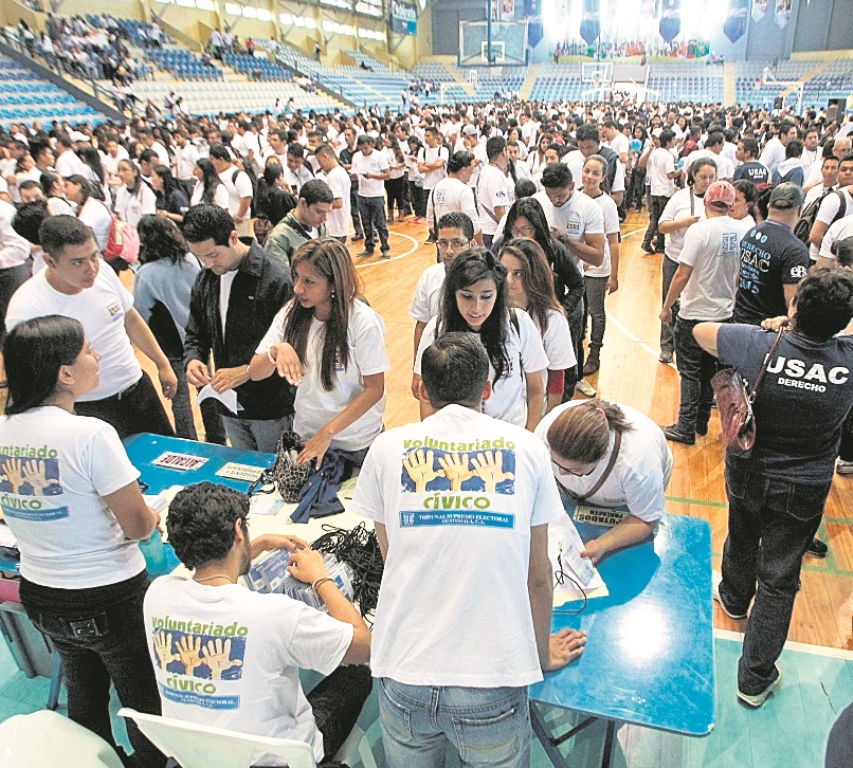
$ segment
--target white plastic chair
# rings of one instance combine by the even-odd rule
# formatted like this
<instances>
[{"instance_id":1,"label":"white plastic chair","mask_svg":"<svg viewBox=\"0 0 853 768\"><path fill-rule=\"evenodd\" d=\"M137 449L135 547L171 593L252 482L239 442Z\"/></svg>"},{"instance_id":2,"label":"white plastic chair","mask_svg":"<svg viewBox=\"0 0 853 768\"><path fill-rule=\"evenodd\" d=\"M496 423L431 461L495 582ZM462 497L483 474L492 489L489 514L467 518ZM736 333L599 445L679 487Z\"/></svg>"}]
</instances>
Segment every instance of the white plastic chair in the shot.
<instances>
[{"instance_id":1,"label":"white plastic chair","mask_svg":"<svg viewBox=\"0 0 853 768\"><path fill-rule=\"evenodd\" d=\"M55 768L59 766L66 768L122 768L122 763L115 751L107 742L93 732L57 713L49 710L42 710L28 715L15 715L0 724L0 764L5 768Z\"/></svg>"},{"instance_id":2,"label":"white plastic chair","mask_svg":"<svg viewBox=\"0 0 853 768\"><path fill-rule=\"evenodd\" d=\"M254 754L259 750L280 759L290 768L316 768L311 747L302 741L250 735L170 718L140 713L128 708L123 708L117 714L133 720L148 739L165 755L173 758L184 768L249 768Z\"/></svg>"}]
</instances>

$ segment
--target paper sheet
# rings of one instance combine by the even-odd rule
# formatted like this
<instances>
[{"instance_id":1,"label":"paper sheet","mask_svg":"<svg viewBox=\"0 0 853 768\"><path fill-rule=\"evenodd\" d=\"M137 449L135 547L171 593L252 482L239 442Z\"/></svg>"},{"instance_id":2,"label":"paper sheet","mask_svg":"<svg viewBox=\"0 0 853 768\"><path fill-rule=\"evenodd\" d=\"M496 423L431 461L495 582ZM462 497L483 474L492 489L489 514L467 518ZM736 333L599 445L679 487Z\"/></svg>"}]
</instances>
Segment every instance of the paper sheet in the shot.
<instances>
[{"instance_id":1,"label":"paper sheet","mask_svg":"<svg viewBox=\"0 0 853 768\"><path fill-rule=\"evenodd\" d=\"M217 393L209 383L197 392L196 404L200 404L203 401L209 398L213 398L219 401L234 414L238 413L237 393L234 389L230 389L222 393Z\"/></svg>"},{"instance_id":2,"label":"paper sheet","mask_svg":"<svg viewBox=\"0 0 853 768\"><path fill-rule=\"evenodd\" d=\"M584 545L572 521L567 514L555 521L548 524L548 552L554 574L559 570L558 559L563 541L567 538L572 541L579 550L583 552ZM577 586L569 580L564 578L562 586L555 581L554 586L553 607L558 607L566 603L583 599L583 594ZM587 599L606 596L610 593L596 568L591 581L583 589Z\"/></svg>"},{"instance_id":3,"label":"paper sheet","mask_svg":"<svg viewBox=\"0 0 853 768\"><path fill-rule=\"evenodd\" d=\"M4 523L0 523L0 546L11 548L17 548L17 542L16 538L9 527Z\"/></svg>"}]
</instances>

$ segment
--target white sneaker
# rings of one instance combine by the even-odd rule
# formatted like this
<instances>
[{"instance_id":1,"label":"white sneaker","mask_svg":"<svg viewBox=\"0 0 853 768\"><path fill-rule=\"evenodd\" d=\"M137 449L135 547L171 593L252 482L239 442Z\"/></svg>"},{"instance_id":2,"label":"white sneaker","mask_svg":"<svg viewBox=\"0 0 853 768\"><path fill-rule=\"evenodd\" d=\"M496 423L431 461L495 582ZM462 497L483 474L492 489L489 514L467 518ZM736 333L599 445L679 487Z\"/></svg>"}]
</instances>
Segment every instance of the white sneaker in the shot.
<instances>
[{"instance_id":1,"label":"white sneaker","mask_svg":"<svg viewBox=\"0 0 853 768\"><path fill-rule=\"evenodd\" d=\"M592 398L596 396L596 391L585 379L581 379L576 385L576 390L588 398Z\"/></svg>"},{"instance_id":2,"label":"white sneaker","mask_svg":"<svg viewBox=\"0 0 853 768\"><path fill-rule=\"evenodd\" d=\"M782 683L782 672L777 662L775 666L778 673L777 677L764 691L759 694L752 696L742 693L739 689L737 692L737 698L752 708L761 707L765 701L781 687Z\"/></svg>"},{"instance_id":3,"label":"white sneaker","mask_svg":"<svg viewBox=\"0 0 853 768\"><path fill-rule=\"evenodd\" d=\"M846 461L838 459L836 463L836 473L840 475L849 475L853 474L853 461Z\"/></svg>"},{"instance_id":4,"label":"white sneaker","mask_svg":"<svg viewBox=\"0 0 853 768\"><path fill-rule=\"evenodd\" d=\"M730 618L736 620L746 619L746 614L739 615L734 613L727 609L720 596L719 591L719 587L722 580L722 574L717 571L712 571L712 597L718 604L723 612Z\"/></svg>"}]
</instances>

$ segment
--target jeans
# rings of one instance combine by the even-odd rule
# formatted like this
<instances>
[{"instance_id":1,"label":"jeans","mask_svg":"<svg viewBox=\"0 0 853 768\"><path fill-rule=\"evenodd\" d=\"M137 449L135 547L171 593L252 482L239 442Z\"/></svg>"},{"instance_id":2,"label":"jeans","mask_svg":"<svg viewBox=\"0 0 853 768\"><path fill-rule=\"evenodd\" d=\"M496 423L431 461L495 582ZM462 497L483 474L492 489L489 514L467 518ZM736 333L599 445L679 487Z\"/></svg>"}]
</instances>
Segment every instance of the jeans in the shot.
<instances>
[{"instance_id":1,"label":"jeans","mask_svg":"<svg viewBox=\"0 0 853 768\"><path fill-rule=\"evenodd\" d=\"M357 185L357 181L352 181L350 191L351 217L354 229L354 237L363 237L364 234L358 204Z\"/></svg>"},{"instance_id":2,"label":"jeans","mask_svg":"<svg viewBox=\"0 0 853 768\"><path fill-rule=\"evenodd\" d=\"M602 347L606 321L605 306L605 296L609 277L594 277L584 276L585 290L588 307L588 313L591 320L590 340L589 345L590 349Z\"/></svg>"},{"instance_id":3,"label":"jeans","mask_svg":"<svg viewBox=\"0 0 853 768\"><path fill-rule=\"evenodd\" d=\"M670 198L664 196L650 195L649 220L649 224L643 242L650 245L654 237L657 250L663 250L665 243L665 237L658 229L658 221Z\"/></svg>"},{"instance_id":4,"label":"jeans","mask_svg":"<svg viewBox=\"0 0 853 768\"><path fill-rule=\"evenodd\" d=\"M821 485L806 485L765 476L746 459L727 457L726 462L726 489L729 502L729 530L723 551L721 597L729 610L737 614L745 614L753 597L755 601L748 620L738 672L738 690L748 695L756 695L765 690L776 678L775 664L783 649L798 588L802 556L818 530L831 481Z\"/></svg>"},{"instance_id":5,"label":"jeans","mask_svg":"<svg viewBox=\"0 0 853 768\"><path fill-rule=\"evenodd\" d=\"M270 453L276 453L278 441L282 433L291 429L293 418L292 413L278 419L266 420L249 420L223 414L222 419L227 437L233 448Z\"/></svg>"},{"instance_id":6,"label":"jeans","mask_svg":"<svg viewBox=\"0 0 853 768\"><path fill-rule=\"evenodd\" d=\"M121 439L131 435L144 432L173 437L175 434L159 396L147 373L143 372L139 380L121 393L96 401L76 402L74 407L77 414L99 418L113 426Z\"/></svg>"},{"instance_id":7,"label":"jeans","mask_svg":"<svg viewBox=\"0 0 853 768\"><path fill-rule=\"evenodd\" d=\"M417 217L426 218L427 202L431 190L416 185L412 185L413 201L415 214Z\"/></svg>"},{"instance_id":8,"label":"jeans","mask_svg":"<svg viewBox=\"0 0 853 768\"><path fill-rule=\"evenodd\" d=\"M382 197L366 197L358 195L358 204L365 236L364 247L366 251L372 251L375 246L375 239L374 228L378 233L382 250L388 250L388 232L385 215L384 201Z\"/></svg>"},{"instance_id":9,"label":"jeans","mask_svg":"<svg viewBox=\"0 0 853 768\"><path fill-rule=\"evenodd\" d=\"M437 687L405 685L388 678L380 678L379 706L381 730L387 768L439 768L444 765L446 746L449 741L458 751L462 768L528 768L530 755L530 734L529 707L526 688L505 688L483 689L456 687Z\"/></svg>"},{"instance_id":10,"label":"jeans","mask_svg":"<svg viewBox=\"0 0 853 768\"><path fill-rule=\"evenodd\" d=\"M340 666L320 682L306 697L312 708L317 727L323 735L325 755L324 762L332 760L345 742L356 723L364 705L372 689L372 679L369 667L365 665Z\"/></svg>"},{"instance_id":11,"label":"jeans","mask_svg":"<svg viewBox=\"0 0 853 768\"><path fill-rule=\"evenodd\" d=\"M677 368L680 375L680 400L678 426L681 431L691 435L695 433L697 424L708 424L714 397L711 381L717 370L717 359L700 348L693 336L693 328L702 321L698 320L686 320L680 317L676 321L674 336Z\"/></svg>"},{"instance_id":12,"label":"jeans","mask_svg":"<svg viewBox=\"0 0 853 768\"><path fill-rule=\"evenodd\" d=\"M395 204L398 216L402 216L404 208L403 191L403 176L396 178L388 178L384 183L387 200L387 221L393 221Z\"/></svg>"},{"instance_id":13,"label":"jeans","mask_svg":"<svg viewBox=\"0 0 853 768\"><path fill-rule=\"evenodd\" d=\"M169 362L177 378L177 386L175 394L171 402L175 426L176 437L191 440L198 440L190 400L183 359L170 359Z\"/></svg>"},{"instance_id":14,"label":"jeans","mask_svg":"<svg viewBox=\"0 0 853 768\"><path fill-rule=\"evenodd\" d=\"M214 444L225 445L227 438L223 423L222 418L227 412L226 407L219 401L214 398L209 398L201 402L199 407L205 432L205 442Z\"/></svg>"},{"instance_id":15,"label":"jeans","mask_svg":"<svg viewBox=\"0 0 853 768\"><path fill-rule=\"evenodd\" d=\"M844 422L842 430L842 435L839 453L839 458L843 461L853 461L853 410L851 410Z\"/></svg>"},{"instance_id":16,"label":"jeans","mask_svg":"<svg viewBox=\"0 0 853 768\"><path fill-rule=\"evenodd\" d=\"M575 388L582 375L583 358L582 352L583 325L585 316L584 309L585 300L583 297L568 315L568 322L577 360L582 361L573 368L566 369L565 373L563 397L560 402L567 402L572 399L575 393Z\"/></svg>"},{"instance_id":17,"label":"jeans","mask_svg":"<svg viewBox=\"0 0 853 768\"><path fill-rule=\"evenodd\" d=\"M148 586L148 575L144 571L131 579L105 586L83 589L64 589L44 587L21 579L20 597L30 619L53 643L61 658L64 679L68 690L68 713L71 720L89 729L115 748L109 711L110 683L114 684L122 705L146 713L160 715L161 709L160 698L147 647L147 636L143 619L143 599ZM132 721L126 721L128 737L135 751L133 763L141 768L160 768L166 761L162 754L146 739Z\"/></svg>"},{"instance_id":18,"label":"jeans","mask_svg":"<svg viewBox=\"0 0 853 768\"><path fill-rule=\"evenodd\" d=\"M673 331L677 318L680 303L676 301L672 308L672 312L673 320L672 324L667 324L661 323L660 340L661 351L671 353L674 351ZM662 259L662 303L665 301L673 278L677 270L678 266L677 262L664 255Z\"/></svg>"}]
</instances>

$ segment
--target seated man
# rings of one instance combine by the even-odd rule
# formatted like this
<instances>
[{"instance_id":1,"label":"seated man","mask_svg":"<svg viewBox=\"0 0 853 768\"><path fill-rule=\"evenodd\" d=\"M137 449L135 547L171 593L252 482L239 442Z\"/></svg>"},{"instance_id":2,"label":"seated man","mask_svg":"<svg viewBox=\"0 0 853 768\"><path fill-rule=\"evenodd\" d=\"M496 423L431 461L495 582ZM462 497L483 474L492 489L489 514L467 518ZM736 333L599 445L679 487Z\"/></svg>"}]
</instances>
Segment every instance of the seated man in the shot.
<instances>
[{"instance_id":1,"label":"seated man","mask_svg":"<svg viewBox=\"0 0 853 768\"><path fill-rule=\"evenodd\" d=\"M165 716L261 736L297 739L312 745L316 763L332 760L352 729L371 690L370 669L365 665L369 658L370 633L364 621L327 574L321 555L295 536L262 535L250 542L248 528L249 497L230 489L205 482L182 489L170 505L167 521L168 538L182 564L194 571L192 577L172 574L156 580L147 592L143 609L151 640L149 650L156 673ZM265 550L286 549L290 551L289 573L309 585L326 605L329 615L281 594L264 594L246 590L236 582L249 571L251 560ZM328 676L306 698L299 681L299 668L313 669ZM257 751L252 764L275 765L274 757Z\"/></svg>"}]
</instances>

